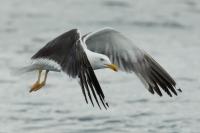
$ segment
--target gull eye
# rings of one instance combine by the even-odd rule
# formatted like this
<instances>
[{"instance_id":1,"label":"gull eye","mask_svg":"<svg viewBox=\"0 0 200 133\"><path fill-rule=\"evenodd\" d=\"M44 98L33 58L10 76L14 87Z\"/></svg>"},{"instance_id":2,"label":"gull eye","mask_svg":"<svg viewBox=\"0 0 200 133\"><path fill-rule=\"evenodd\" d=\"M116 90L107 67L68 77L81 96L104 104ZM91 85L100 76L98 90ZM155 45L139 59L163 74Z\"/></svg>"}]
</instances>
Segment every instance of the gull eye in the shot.
<instances>
[{"instance_id":1,"label":"gull eye","mask_svg":"<svg viewBox=\"0 0 200 133\"><path fill-rule=\"evenodd\" d=\"M102 58L100 58L100 61L104 61L104 59Z\"/></svg>"}]
</instances>

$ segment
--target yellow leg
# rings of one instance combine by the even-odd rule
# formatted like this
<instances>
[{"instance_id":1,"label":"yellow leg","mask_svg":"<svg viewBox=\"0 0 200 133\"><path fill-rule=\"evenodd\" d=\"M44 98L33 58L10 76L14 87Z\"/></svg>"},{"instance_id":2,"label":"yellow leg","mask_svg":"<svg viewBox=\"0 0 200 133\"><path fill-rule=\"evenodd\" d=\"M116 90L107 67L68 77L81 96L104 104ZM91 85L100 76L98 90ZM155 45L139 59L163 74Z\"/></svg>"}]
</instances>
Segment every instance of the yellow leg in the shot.
<instances>
[{"instance_id":1,"label":"yellow leg","mask_svg":"<svg viewBox=\"0 0 200 133\"><path fill-rule=\"evenodd\" d=\"M42 88L46 83L47 75L49 71L47 69L45 73L44 82L43 80L40 84L40 81L42 70L39 70L38 80L37 80L35 84L33 84L30 91L28 92L36 91Z\"/></svg>"},{"instance_id":2,"label":"yellow leg","mask_svg":"<svg viewBox=\"0 0 200 133\"><path fill-rule=\"evenodd\" d=\"M30 91L28 92L32 92L33 91L40 86L40 81L42 70L39 70L38 78L36 82L36 83L33 84Z\"/></svg>"},{"instance_id":3,"label":"yellow leg","mask_svg":"<svg viewBox=\"0 0 200 133\"><path fill-rule=\"evenodd\" d=\"M44 86L45 86L47 78L47 77L49 70L46 70L45 74L44 81L41 82L41 85Z\"/></svg>"}]
</instances>

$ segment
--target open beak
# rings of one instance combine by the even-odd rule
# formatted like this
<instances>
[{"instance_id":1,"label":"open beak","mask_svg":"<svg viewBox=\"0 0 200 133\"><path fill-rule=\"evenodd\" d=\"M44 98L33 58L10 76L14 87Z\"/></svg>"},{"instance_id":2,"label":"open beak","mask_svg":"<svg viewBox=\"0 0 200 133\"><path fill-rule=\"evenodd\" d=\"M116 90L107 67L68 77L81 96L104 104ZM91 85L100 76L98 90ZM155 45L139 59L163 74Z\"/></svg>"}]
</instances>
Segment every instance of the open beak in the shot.
<instances>
[{"instance_id":1,"label":"open beak","mask_svg":"<svg viewBox=\"0 0 200 133\"><path fill-rule=\"evenodd\" d=\"M116 71L118 71L118 67L114 64L106 64L106 66L114 71L118 72Z\"/></svg>"}]
</instances>

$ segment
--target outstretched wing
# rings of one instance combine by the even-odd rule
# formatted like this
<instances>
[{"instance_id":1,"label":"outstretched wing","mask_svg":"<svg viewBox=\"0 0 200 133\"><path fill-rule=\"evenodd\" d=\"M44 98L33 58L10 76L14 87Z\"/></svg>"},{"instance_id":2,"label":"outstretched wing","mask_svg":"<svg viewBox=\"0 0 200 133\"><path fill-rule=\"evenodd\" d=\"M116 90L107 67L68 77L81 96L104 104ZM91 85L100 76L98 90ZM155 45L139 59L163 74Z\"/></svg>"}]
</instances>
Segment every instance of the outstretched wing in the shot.
<instances>
[{"instance_id":1,"label":"outstretched wing","mask_svg":"<svg viewBox=\"0 0 200 133\"><path fill-rule=\"evenodd\" d=\"M108 106L107 102L105 101L105 97L103 92L96 77L91 65L83 48L81 44L80 35L78 31L79 30L73 29L59 36L50 42L36 53L32 58L33 59L41 59L50 60L56 62L60 67L62 71L69 75L69 76L74 78L79 77L80 81L80 84L86 101L88 104L88 96L90 100L93 106L94 106L93 100L94 98L101 109L99 101L100 100L105 108L109 107Z\"/></svg>"},{"instance_id":2,"label":"outstretched wing","mask_svg":"<svg viewBox=\"0 0 200 133\"><path fill-rule=\"evenodd\" d=\"M162 92L160 90L161 87L169 96L172 96L172 93L176 95L177 95L177 92L175 87L176 83L173 79L155 60L149 55L144 51L135 46L132 42L132 41L127 38L123 35L117 31L110 28L106 28L96 32L87 34L88 35L83 36L83 40L87 46L91 51L104 54L108 56L113 63L118 65L121 70L128 72L135 72L136 74L153 95L155 91L159 96L162 96Z\"/></svg>"}]
</instances>

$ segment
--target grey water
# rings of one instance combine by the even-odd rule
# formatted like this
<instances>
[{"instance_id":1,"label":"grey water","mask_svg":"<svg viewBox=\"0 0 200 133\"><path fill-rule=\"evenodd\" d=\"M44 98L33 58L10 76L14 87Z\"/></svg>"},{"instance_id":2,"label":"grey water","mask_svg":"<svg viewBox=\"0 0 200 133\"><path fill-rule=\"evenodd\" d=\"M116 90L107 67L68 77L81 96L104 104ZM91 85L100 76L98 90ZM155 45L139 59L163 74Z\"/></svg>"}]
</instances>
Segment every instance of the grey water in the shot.
<instances>
[{"instance_id":1,"label":"grey water","mask_svg":"<svg viewBox=\"0 0 200 133\"><path fill-rule=\"evenodd\" d=\"M0 133L134 133L200 133L200 28L200 0L85 0L21 0L0 0L0 103ZM121 72L116 73L109 70L97 70L96 74L105 94L106 98L110 105L109 110L99 110L97 106L93 107L86 104L82 95L80 87L76 80L70 79L67 75L59 73L50 73L48 77L47 85L40 91L33 93L29 93L30 86L36 81L37 73L30 73L23 75L14 75L12 71L19 67L25 66L30 63L30 57L49 41L60 34L73 28L78 28L83 34L89 32L94 31L104 27L112 27L118 30L128 37L139 47L145 50L157 60L174 78L177 82L178 86L182 88L183 92L178 96L170 98L166 94L162 97L155 95L151 95L144 87L134 74L128 74Z\"/></svg>"}]
</instances>

